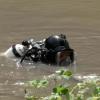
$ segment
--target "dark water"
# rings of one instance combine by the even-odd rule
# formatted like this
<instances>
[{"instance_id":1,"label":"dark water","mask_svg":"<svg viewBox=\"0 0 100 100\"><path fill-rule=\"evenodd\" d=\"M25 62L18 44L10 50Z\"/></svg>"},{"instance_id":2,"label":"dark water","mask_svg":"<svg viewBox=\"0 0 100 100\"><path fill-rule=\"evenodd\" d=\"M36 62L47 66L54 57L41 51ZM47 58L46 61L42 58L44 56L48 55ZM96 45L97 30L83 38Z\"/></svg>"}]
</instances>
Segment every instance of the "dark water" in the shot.
<instances>
[{"instance_id":1,"label":"dark water","mask_svg":"<svg viewBox=\"0 0 100 100\"><path fill-rule=\"evenodd\" d=\"M99 74L100 72L100 19L100 1L98 0L0 0L0 52L1 52L5 51L8 47L15 43L18 43L25 39L32 37L36 40L39 40L47 37L52 34L57 34L62 33L66 34L67 37L71 46L77 53L77 73L84 73L89 74L94 73ZM5 57L0 57L0 100L24 100L24 86L18 83L26 82L25 81L39 78L40 79L43 75L47 75L53 73L57 68L52 67L45 65L38 64L30 67L28 66L17 68L16 63L13 61L3 58ZM41 93L43 93L42 90ZM33 67L35 66L36 68Z\"/></svg>"}]
</instances>

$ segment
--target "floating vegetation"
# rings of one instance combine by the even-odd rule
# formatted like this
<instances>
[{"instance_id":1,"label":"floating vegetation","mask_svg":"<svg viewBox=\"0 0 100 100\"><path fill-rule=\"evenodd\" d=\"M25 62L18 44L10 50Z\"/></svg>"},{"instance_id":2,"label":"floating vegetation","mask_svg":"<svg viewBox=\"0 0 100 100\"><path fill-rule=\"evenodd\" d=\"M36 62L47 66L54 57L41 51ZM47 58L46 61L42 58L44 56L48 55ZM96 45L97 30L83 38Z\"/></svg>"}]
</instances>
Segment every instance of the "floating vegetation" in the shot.
<instances>
[{"instance_id":1,"label":"floating vegetation","mask_svg":"<svg viewBox=\"0 0 100 100\"><path fill-rule=\"evenodd\" d=\"M67 81L71 79L73 75L71 71L64 69L62 69L57 71L53 74L48 76L43 77L43 80L36 80L30 81L26 83L29 87L30 86L40 89L39 88L47 87L50 81L51 78L55 83L56 83L54 87L53 89L52 87L52 92L49 96L43 97L38 97L34 95L29 95L26 89L25 92L25 96L26 100L100 100L100 78L97 78L93 79L89 78L89 77L80 82L77 83L72 85L67 85L66 87L66 83L69 82ZM63 80L61 79L65 80L63 84L57 84L57 81L60 79Z\"/></svg>"},{"instance_id":2,"label":"floating vegetation","mask_svg":"<svg viewBox=\"0 0 100 100\"><path fill-rule=\"evenodd\" d=\"M34 88L46 87L48 85L48 81L46 80L34 80L30 81L26 84L29 86L36 87Z\"/></svg>"}]
</instances>

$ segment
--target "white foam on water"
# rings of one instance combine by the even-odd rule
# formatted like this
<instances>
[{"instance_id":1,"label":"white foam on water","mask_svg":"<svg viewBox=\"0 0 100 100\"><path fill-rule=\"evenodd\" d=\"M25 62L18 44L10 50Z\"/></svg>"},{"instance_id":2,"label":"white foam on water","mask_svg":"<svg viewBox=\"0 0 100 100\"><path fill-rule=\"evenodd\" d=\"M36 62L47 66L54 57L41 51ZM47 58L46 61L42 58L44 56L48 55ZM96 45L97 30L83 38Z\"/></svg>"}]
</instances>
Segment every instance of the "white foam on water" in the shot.
<instances>
[{"instance_id":1,"label":"white foam on water","mask_svg":"<svg viewBox=\"0 0 100 100\"><path fill-rule=\"evenodd\" d=\"M94 79L100 80L100 75L94 74L89 74L85 75L79 74L74 74L73 77L74 79L79 81L90 80L96 80Z\"/></svg>"}]
</instances>

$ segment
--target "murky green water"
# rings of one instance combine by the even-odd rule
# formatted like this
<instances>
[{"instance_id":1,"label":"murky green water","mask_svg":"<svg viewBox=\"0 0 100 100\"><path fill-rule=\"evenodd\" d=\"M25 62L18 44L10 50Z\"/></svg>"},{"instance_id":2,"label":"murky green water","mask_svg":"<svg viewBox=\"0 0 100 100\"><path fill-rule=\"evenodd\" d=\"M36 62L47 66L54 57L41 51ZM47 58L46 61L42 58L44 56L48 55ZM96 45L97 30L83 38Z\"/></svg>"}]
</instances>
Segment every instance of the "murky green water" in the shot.
<instances>
[{"instance_id":1,"label":"murky green water","mask_svg":"<svg viewBox=\"0 0 100 100\"><path fill-rule=\"evenodd\" d=\"M39 40L47 37L52 34L56 34L63 33L67 36L69 41L72 48L74 48L77 53L77 73L94 73L99 74L100 72L100 19L100 1L98 0L0 0L0 52L1 52L5 51L8 47L15 43L18 43L25 39L32 37L36 40ZM39 78L43 75L47 75L53 73L56 68L45 65L38 64L30 67L31 66L20 67L22 68L17 68L16 63L10 60L0 57L0 100L24 100L24 87L17 84L16 83L24 82L28 80ZM36 68L33 67L36 66ZM43 91L40 92L43 93Z\"/></svg>"}]
</instances>

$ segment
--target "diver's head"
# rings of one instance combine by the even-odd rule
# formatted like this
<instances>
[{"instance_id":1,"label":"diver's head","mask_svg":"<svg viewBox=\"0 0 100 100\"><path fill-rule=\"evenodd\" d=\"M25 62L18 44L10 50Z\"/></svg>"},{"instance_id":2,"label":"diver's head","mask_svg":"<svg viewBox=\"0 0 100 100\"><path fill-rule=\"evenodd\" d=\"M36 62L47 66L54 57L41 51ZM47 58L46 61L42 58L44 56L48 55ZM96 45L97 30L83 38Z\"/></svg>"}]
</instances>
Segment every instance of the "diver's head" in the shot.
<instances>
[{"instance_id":1,"label":"diver's head","mask_svg":"<svg viewBox=\"0 0 100 100\"><path fill-rule=\"evenodd\" d=\"M69 46L68 42L65 37L62 36L64 35L55 35L48 37L45 41L45 47L48 49L54 49L59 46L64 46L65 48L69 48Z\"/></svg>"}]
</instances>

